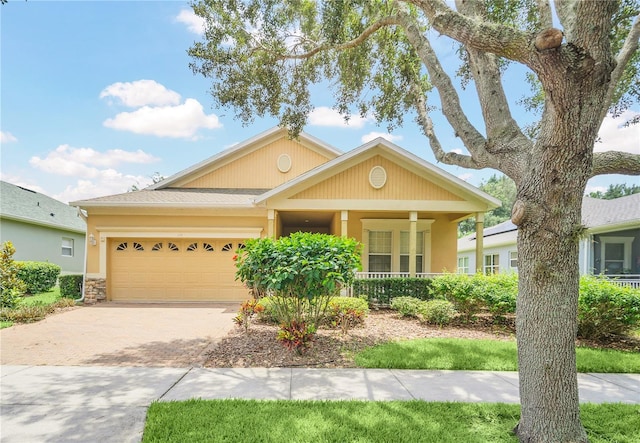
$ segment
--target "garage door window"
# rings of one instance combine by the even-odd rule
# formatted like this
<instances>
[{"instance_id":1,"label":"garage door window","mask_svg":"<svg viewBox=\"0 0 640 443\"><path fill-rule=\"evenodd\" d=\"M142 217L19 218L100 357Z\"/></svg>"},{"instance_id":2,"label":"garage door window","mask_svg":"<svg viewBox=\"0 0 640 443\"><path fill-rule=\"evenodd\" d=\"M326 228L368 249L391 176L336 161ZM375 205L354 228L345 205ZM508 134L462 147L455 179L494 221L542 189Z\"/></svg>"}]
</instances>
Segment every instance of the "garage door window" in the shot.
<instances>
[{"instance_id":1,"label":"garage door window","mask_svg":"<svg viewBox=\"0 0 640 443\"><path fill-rule=\"evenodd\" d=\"M233 251L233 244L231 243L227 243L222 247L222 251L225 252Z\"/></svg>"},{"instance_id":2,"label":"garage door window","mask_svg":"<svg viewBox=\"0 0 640 443\"><path fill-rule=\"evenodd\" d=\"M170 251L173 251L178 252L179 250L178 246L175 243L169 242L167 246Z\"/></svg>"},{"instance_id":3,"label":"garage door window","mask_svg":"<svg viewBox=\"0 0 640 443\"><path fill-rule=\"evenodd\" d=\"M196 243L191 243L187 248L186 250L189 252L192 252L197 251L198 247L198 244Z\"/></svg>"},{"instance_id":4,"label":"garage door window","mask_svg":"<svg viewBox=\"0 0 640 443\"><path fill-rule=\"evenodd\" d=\"M120 243L116 248L117 251L122 251L127 250L128 247L128 243L126 242L122 242L124 243Z\"/></svg>"},{"instance_id":5,"label":"garage door window","mask_svg":"<svg viewBox=\"0 0 640 443\"><path fill-rule=\"evenodd\" d=\"M163 248L163 243L159 242L161 243L156 243L152 248L151 250L154 251L161 251Z\"/></svg>"},{"instance_id":6,"label":"garage door window","mask_svg":"<svg viewBox=\"0 0 640 443\"><path fill-rule=\"evenodd\" d=\"M144 251L144 247L140 243L136 242L133 242L133 249L137 251Z\"/></svg>"},{"instance_id":7,"label":"garage door window","mask_svg":"<svg viewBox=\"0 0 640 443\"><path fill-rule=\"evenodd\" d=\"M214 248L211 244L207 243L203 243L203 249L207 252L214 252Z\"/></svg>"}]
</instances>

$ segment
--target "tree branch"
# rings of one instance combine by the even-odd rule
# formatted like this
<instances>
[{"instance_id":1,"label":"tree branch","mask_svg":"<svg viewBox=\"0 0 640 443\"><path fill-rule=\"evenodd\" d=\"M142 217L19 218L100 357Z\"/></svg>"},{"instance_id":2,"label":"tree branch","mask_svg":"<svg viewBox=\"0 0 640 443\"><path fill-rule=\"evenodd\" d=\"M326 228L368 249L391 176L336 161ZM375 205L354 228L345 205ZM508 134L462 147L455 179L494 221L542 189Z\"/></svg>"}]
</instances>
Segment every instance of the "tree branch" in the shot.
<instances>
[{"instance_id":1,"label":"tree branch","mask_svg":"<svg viewBox=\"0 0 640 443\"><path fill-rule=\"evenodd\" d=\"M468 156L451 152L445 152L442 147L436 135L433 127L433 123L431 119L427 108L425 96L417 85L413 83L412 88L415 99L415 107L417 111L417 120L423 131L429 140L431 148L437 160L440 162L451 165L455 165L471 169L482 169L487 166L477 161L472 156Z\"/></svg>"},{"instance_id":2,"label":"tree branch","mask_svg":"<svg viewBox=\"0 0 640 443\"><path fill-rule=\"evenodd\" d=\"M319 45L309 51L299 54L292 53L284 54L279 54L276 56L276 60L296 60L307 59L321 52L331 50L338 51L353 48L358 46L378 30L384 27L399 24L396 16L389 16L379 20L368 27L354 39L343 43L331 45ZM269 50L261 46L260 49L267 51Z\"/></svg>"},{"instance_id":3,"label":"tree branch","mask_svg":"<svg viewBox=\"0 0 640 443\"><path fill-rule=\"evenodd\" d=\"M443 113L447 119L476 161L484 163L487 155L485 148L486 141L484 137L468 120L461 106L458 94L449 77L440 64L438 58L428 40L420 30L415 22L408 15L401 15L402 26L409 41L428 70L430 81L437 89L440 97Z\"/></svg>"},{"instance_id":4,"label":"tree branch","mask_svg":"<svg viewBox=\"0 0 640 443\"><path fill-rule=\"evenodd\" d=\"M532 35L513 28L480 20L475 20L451 9L443 0L407 0L420 8L425 14L433 28L440 33L448 36L469 47L500 56L529 65Z\"/></svg>"},{"instance_id":5,"label":"tree branch","mask_svg":"<svg viewBox=\"0 0 640 443\"><path fill-rule=\"evenodd\" d=\"M473 48L467 48L470 61L470 70L473 76L486 127L487 136L489 143L497 148L491 153L514 151L528 140L521 131L518 125L512 116L502 83L501 75L496 56ZM467 16L480 19L480 12L475 4L470 4L461 0L456 0L458 10Z\"/></svg>"},{"instance_id":6,"label":"tree branch","mask_svg":"<svg viewBox=\"0 0 640 443\"><path fill-rule=\"evenodd\" d=\"M593 164L592 177L597 175L610 174L640 175L640 154L635 154L617 151L606 151L606 152L593 153Z\"/></svg>"},{"instance_id":7,"label":"tree branch","mask_svg":"<svg viewBox=\"0 0 640 443\"><path fill-rule=\"evenodd\" d=\"M602 109L601 121L605 118L608 108L612 101L618 84L628 63L639 46L640 34L640 15L638 15L635 20L619 53L616 58L616 65L611 75L611 80L606 95L606 102L607 106Z\"/></svg>"},{"instance_id":8,"label":"tree branch","mask_svg":"<svg viewBox=\"0 0 640 443\"><path fill-rule=\"evenodd\" d=\"M545 29L552 28L553 26L552 14L550 5L549 0L536 0L537 7L538 11L538 17L539 29Z\"/></svg>"}]
</instances>

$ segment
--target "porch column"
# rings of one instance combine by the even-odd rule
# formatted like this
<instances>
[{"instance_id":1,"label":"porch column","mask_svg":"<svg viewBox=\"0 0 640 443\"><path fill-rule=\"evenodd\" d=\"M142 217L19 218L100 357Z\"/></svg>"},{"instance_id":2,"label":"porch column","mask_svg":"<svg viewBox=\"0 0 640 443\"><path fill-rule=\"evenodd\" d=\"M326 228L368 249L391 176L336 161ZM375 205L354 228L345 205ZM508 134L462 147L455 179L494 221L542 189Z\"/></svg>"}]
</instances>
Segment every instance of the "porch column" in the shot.
<instances>
[{"instance_id":1,"label":"porch column","mask_svg":"<svg viewBox=\"0 0 640 443\"><path fill-rule=\"evenodd\" d=\"M484 257L483 244L484 213L476 213L476 266L475 273L483 273L483 261Z\"/></svg>"},{"instance_id":2,"label":"porch column","mask_svg":"<svg viewBox=\"0 0 640 443\"><path fill-rule=\"evenodd\" d=\"M268 213L268 222L267 237L270 238L275 238L275 210L269 208Z\"/></svg>"},{"instance_id":3,"label":"porch column","mask_svg":"<svg viewBox=\"0 0 640 443\"><path fill-rule=\"evenodd\" d=\"M348 235L348 211L346 210L342 210L341 213L341 236L343 237L347 237Z\"/></svg>"},{"instance_id":4,"label":"porch column","mask_svg":"<svg viewBox=\"0 0 640 443\"><path fill-rule=\"evenodd\" d=\"M409 273L412 278L416 276L416 249L417 237L417 220L418 216L417 211L411 211L409 214L410 227L409 234Z\"/></svg>"}]
</instances>

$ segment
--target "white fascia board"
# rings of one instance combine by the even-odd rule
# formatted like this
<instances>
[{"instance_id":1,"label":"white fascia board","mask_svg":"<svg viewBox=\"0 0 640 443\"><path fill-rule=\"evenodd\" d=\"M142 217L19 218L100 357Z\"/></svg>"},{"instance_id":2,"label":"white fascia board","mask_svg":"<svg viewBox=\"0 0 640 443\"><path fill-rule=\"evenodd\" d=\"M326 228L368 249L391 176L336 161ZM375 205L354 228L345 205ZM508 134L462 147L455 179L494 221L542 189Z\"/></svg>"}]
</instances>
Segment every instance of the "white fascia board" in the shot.
<instances>
[{"instance_id":1,"label":"white fascia board","mask_svg":"<svg viewBox=\"0 0 640 443\"><path fill-rule=\"evenodd\" d=\"M311 200L303 199L278 200L269 203L269 206L282 210L336 210L399 211L444 212L484 212L487 208L479 204L463 201L419 200L370 200L364 199L360 200L352 199L316 199Z\"/></svg>"},{"instance_id":2,"label":"white fascia board","mask_svg":"<svg viewBox=\"0 0 640 443\"><path fill-rule=\"evenodd\" d=\"M65 231L86 234L86 228L83 230L65 226L60 224L48 223L26 217L24 217L9 215L3 214L5 215L0 215L0 219L4 219L16 221L39 226Z\"/></svg>"}]
</instances>

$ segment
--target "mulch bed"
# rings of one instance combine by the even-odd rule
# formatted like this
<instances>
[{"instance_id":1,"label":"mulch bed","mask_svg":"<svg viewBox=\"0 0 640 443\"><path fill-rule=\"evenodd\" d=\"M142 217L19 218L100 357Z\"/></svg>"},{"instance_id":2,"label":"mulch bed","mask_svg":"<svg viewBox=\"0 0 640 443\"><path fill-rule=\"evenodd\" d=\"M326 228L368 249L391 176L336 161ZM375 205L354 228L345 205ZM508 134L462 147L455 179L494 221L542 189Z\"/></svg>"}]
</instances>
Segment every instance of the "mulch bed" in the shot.
<instances>
[{"instance_id":1,"label":"mulch bed","mask_svg":"<svg viewBox=\"0 0 640 443\"><path fill-rule=\"evenodd\" d=\"M489 318L480 317L471 325L460 322L446 327L440 328L422 324L415 319L400 318L396 311L384 310L373 310L367 318L363 326L350 330L344 335L340 330L320 328L308 352L302 355L289 351L276 339L278 327L276 325L253 321L247 334L242 327L235 328L212 350L208 353L204 366L224 368L235 367L305 367L328 368L355 368L354 355L365 348L388 341L421 338L450 337L457 338L515 340L515 330L513 318L507 319L502 324L493 324ZM577 341L578 345L626 350L640 352L640 340L631 338L613 338L605 341Z\"/></svg>"}]
</instances>

